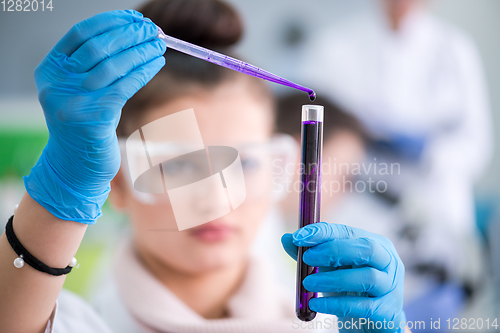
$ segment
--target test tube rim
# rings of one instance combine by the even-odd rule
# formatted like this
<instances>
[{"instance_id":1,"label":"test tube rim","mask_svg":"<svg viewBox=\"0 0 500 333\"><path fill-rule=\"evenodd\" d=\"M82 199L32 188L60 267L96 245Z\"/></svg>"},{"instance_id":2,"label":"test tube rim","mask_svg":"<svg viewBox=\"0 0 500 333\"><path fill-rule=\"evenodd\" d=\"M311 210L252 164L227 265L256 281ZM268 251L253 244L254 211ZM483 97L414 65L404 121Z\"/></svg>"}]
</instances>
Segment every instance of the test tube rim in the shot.
<instances>
[{"instance_id":1,"label":"test tube rim","mask_svg":"<svg viewBox=\"0 0 500 333\"><path fill-rule=\"evenodd\" d=\"M302 106L302 122L309 121L323 122L324 116L324 107L320 105L312 105L308 104Z\"/></svg>"}]
</instances>

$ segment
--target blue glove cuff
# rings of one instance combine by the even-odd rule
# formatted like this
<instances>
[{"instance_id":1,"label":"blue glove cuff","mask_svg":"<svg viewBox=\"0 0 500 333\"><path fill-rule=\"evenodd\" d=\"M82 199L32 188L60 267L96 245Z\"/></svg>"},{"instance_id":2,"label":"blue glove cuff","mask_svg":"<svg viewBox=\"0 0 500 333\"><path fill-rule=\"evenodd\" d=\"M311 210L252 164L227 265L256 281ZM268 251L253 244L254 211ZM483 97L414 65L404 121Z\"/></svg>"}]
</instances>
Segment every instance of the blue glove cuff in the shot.
<instances>
[{"instance_id":1,"label":"blue glove cuff","mask_svg":"<svg viewBox=\"0 0 500 333\"><path fill-rule=\"evenodd\" d=\"M110 190L109 182L102 192L102 193L96 196L88 197L68 187L57 175L46 156L46 151L45 149L36 165L31 169L31 173L23 178L26 190L31 197L42 206L59 219L77 222L90 225L96 223L96 221L102 214L101 208L106 200Z\"/></svg>"},{"instance_id":2,"label":"blue glove cuff","mask_svg":"<svg viewBox=\"0 0 500 333\"><path fill-rule=\"evenodd\" d=\"M398 333L405 333L406 331L406 323L407 325L406 315L404 311L402 311L398 317L397 321L397 325L400 325L400 323L404 322L405 323L405 327L402 328L399 326ZM396 320L395 321L396 323Z\"/></svg>"}]
</instances>

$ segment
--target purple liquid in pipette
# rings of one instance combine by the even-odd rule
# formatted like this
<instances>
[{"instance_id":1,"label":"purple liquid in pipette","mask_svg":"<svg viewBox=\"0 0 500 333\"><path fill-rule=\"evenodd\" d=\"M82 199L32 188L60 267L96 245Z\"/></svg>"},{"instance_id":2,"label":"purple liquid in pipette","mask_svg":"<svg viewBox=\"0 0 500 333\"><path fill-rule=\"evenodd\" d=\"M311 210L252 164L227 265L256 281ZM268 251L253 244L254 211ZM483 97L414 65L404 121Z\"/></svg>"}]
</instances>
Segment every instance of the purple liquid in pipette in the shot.
<instances>
[{"instance_id":1,"label":"purple liquid in pipette","mask_svg":"<svg viewBox=\"0 0 500 333\"><path fill-rule=\"evenodd\" d=\"M307 92L311 101L314 101L316 97L316 93L311 89L297 84L257 67L239 60L216 52L178 39L167 35L158 26L158 37L166 42L167 47L203 60L240 72L249 75L263 79L286 86Z\"/></svg>"},{"instance_id":2,"label":"purple liquid in pipette","mask_svg":"<svg viewBox=\"0 0 500 333\"><path fill-rule=\"evenodd\" d=\"M301 189L300 198L299 226L300 228L310 224L320 222L321 182L321 168L322 138L323 124L319 121L302 121L302 149L301 164L303 168L301 178L302 185ZM310 292L305 289L303 285L303 280L309 275L318 272L318 267L312 267L304 263L302 259L303 253L309 248L305 247L299 247L297 259L297 283L296 306L296 314L299 319L303 321L312 321L317 314L309 308L309 302L311 298L317 297L317 293Z\"/></svg>"}]
</instances>

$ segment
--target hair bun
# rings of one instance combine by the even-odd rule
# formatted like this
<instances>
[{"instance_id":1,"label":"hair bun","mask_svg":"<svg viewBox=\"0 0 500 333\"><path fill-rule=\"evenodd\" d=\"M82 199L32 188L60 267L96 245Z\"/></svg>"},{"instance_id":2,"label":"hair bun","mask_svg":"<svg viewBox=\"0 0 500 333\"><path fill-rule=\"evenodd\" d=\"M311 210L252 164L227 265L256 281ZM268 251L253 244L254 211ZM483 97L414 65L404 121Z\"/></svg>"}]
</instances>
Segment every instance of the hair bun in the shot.
<instances>
[{"instance_id":1,"label":"hair bun","mask_svg":"<svg viewBox=\"0 0 500 333\"><path fill-rule=\"evenodd\" d=\"M147 2L137 9L145 16L149 18L163 30L166 34L197 45L217 49L229 47L238 42L243 32L243 28L241 20L235 9L225 2L218 0L153 0Z\"/></svg>"}]
</instances>

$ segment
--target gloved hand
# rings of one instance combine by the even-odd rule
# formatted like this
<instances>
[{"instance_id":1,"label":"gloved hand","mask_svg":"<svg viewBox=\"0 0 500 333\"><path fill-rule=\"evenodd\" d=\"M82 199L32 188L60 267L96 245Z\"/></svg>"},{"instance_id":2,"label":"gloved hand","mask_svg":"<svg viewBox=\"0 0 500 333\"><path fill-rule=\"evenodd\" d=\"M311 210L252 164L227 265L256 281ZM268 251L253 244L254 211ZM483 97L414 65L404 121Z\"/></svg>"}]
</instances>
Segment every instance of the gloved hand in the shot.
<instances>
[{"instance_id":1,"label":"gloved hand","mask_svg":"<svg viewBox=\"0 0 500 333\"><path fill-rule=\"evenodd\" d=\"M156 38L158 28L140 13L132 10L101 13L77 24L60 40L34 71L39 100L44 112L49 133L49 140L37 164L33 167L29 176L24 177L25 187L31 197L58 218L91 224L101 215L101 208L110 190L109 183L116 174L120 165L120 156L117 138L115 132L125 102L150 80L165 64L164 54L166 50L166 43Z\"/></svg>"},{"instance_id":2,"label":"gloved hand","mask_svg":"<svg viewBox=\"0 0 500 333\"><path fill-rule=\"evenodd\" d=\"M343 225L321 222L304 227L291 234L284 234L281 241L285 250L295 261L297 257L297 246L310 247L303 255L303 261L310 266L319 267L319 272L306 277L303 282L304 287L311 292L322 292L325 296L310 300L309 305L310 309L317 312L337 315L339 319L339 330L347 332L403 332L406 321L405 315L402 309L403 297L404 266L393 245L387 238L359 229ZM355 326L351 327L354 321Z\"/></svg>"},{"instance_id":3,"label":"gloved hand","mask_svg":"<svg viewBox=\"0 0 500 333\"><path fill-rule=\"evenodd\" d=\"M428 145L429 135L421 134L411 134L390 132L386 133L386 137L382 139L376 139L371 142L375 149L385 151L412 162L416 162L420 160L425 149Z\"/></svg>"}]
</instances>

